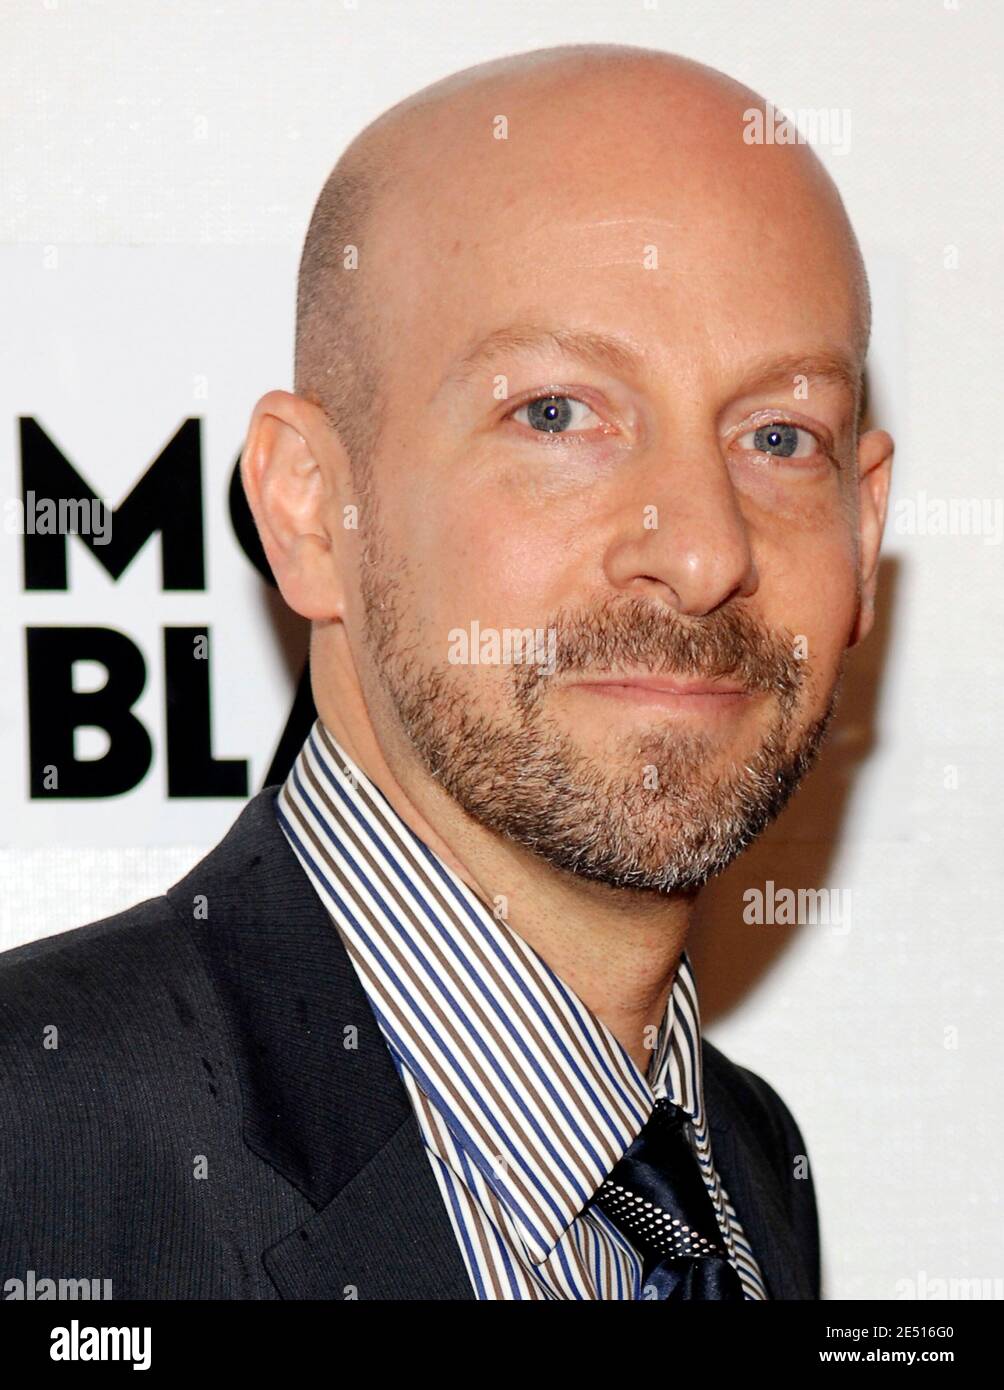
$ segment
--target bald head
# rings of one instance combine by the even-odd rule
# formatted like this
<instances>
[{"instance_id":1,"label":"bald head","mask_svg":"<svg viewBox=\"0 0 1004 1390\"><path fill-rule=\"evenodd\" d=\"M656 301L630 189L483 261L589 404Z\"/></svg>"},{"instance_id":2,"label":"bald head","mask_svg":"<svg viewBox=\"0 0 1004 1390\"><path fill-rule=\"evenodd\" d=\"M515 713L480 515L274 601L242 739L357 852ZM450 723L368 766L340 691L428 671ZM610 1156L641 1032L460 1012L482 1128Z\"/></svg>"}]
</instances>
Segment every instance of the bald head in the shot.
<instances>
[{"instance_id":1,"label":"bald head","mask_svg":"<svg viewBox=\"0 0 1004 1390\"><path fill-rule=\"evenodd\" d=\"M390 108L355 137L330 174L315 205L304 245L298 281L295 390L323 407L360 475L369 461L384 421L382 391L390 358L408 348L406 300L437 313L443 278L453 279L453 259L469 249L517 261L520 274L536 273L526 260L556 221L568 234L568 247L591 270L620 264L631 241L631 218L573 217L578 187L590 180L608 194L610 206L630 213L648 176L669 195L670 220L639 219L639 236L674 242L681 228L701 239L701 221L730 221L736 230L735 257L783 252L794 233L818 240L825 225L829 256L819 263L843 282L852 305L854 353L862 370L870 332L870 298L861 254L835 185L808 145L753 147L744 141L744 113L764 106L764 98L716 70L672 54L621 45L568 45L482 63L434 83ZM711 258L699 273L726 280L728 267ZM764 196L775 201L777 232L762 217ZM532 235L507 246L506 229L515 223ZM740 236L759 217L754 248ZM745 222L751 189L762 205Z\"/></svg>"},{"instance_id":2,"label":"bald head","mask_svg":"<svg viewBox=\"0 0 1004 1390\"><path fill-rule=\"evenodd\" d=\"M627 47L577 45L482 64L428 87L387 111L350 145L324 187L308 231L299 280L296 391L320 404L352 458L351 478L318 410L274 392L256 414L242 466L267 555L287 602L312 620L311 679L319 715L385 766L410 805L445 819L465 846L485 830L557 867L619 887L692 883L740 849L781 806L827 728L845 650L870 630L893 443L881 429L861 433L857 413L870 318L862 258L835 186L811 147L755 139L764 99L718 72L676 56ZM681 673L713 682L708 691L645 683ZM525 635L548 641L535 679Z\"/></svg>"},{"instance_id":3,"label":"bald head","mask_svg":"<svg viewBox=\"0 0 1004 1390\"><path fill-rule=\"evenodd\" d=\"M366 275L359 270L361 251L386 169L377 168L359 152L346 151L328 177L315 206L305 240L299 268L295 346L295 390L320 406L341 438L355 469L362 471L375 443L379 414L375 400L379 385L376 315L379 306L365 291Z\"/></svg>"}]
</instances>

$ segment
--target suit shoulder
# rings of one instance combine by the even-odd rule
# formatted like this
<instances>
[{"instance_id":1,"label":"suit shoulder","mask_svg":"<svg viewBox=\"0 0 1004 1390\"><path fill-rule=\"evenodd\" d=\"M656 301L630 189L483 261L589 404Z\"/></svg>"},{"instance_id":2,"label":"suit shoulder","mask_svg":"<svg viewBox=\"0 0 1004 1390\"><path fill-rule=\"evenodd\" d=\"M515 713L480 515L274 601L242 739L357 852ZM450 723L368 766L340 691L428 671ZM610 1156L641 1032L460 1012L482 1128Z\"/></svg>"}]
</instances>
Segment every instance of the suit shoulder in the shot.
<instances>
[{"instance_id":1,"label":"suit shoulder","mask_svg":"<svg viewBox=\"0 0 1004 1390\"><path fill-rule=\"evenodd\" d=\"M0 1046L8 1064L13 1064L28 1036L35 1040L48 1025L85 1031L92 1037L123 1032L145 1017L152 1022L159 1012L154 1001L179 1000L185 991L185 982L202 969L188 930L165 895L149 899L112 916L0 952Z\"/></svg>"},{"instance_id":2,"label":"suit shoulder","mask_svg":"<svg viewBox=\"0 0 1004 1390\"><path fill-rule=\"evenodd\" d=\"M759 1074L733 1061L705 1038L702 1047L705 1067L712 1069L758 1133L763 1135L766 1130L776 1143L780 1142L789 1153L793 1142L804 1153L800 1129L790 1109L774 1087Z\"/></svg>"},{"instance_id":3,"label":"suit shoulder","mask_svg":"<svg viewBox=\"0 0 1004 1390\"><path fill-rule=\"evenodd\" d=\"M273 839L279 834L272 808L276 787L268 787L245 806L225 836L194 867L163 894L145 900L117 914L0 952L0 1015L28 1007L31 1001L70 1003L114 995L118 1008L141 1002L153 992L162 997L165 986L183 977L203 973L197 935L208 920L208 902L213 898L215 919L217 906L239 900L246 871L271 828Z\"/></svg>"},{"instance_id":4,"label":"suit shoulder","mask_svg":"<svg viewBox=\"0 0 1004 1390\"><path fill-rule=\"evenodd\" d=\"M148 899L107 917L36 939L0 952L0 995L16 989L19 984L41 971L64 972L69 977L86 975L90 966L99 958L113 957L122 952L130 954L140 934L146 942L150 934L180 928L179 918L165 894Z\"/></svg>"},{"instance_id":5,"label":"suit shoulder","mask_svg":"<svg viewBox=\"0 0 1004 1390\"><path fill-rule=\"evenodd\" d=\"M734 1062L704 1038L702 1048L705 1068L728 1094L732 1103L745 1119L747 1126L762 1147L773 1168L799 1243L814 1299L820 1297L821 1277L819 1220L814 1183L804 1138L792 1112L773 1086L757 1073Z\"/></svg>"}]
</instances>

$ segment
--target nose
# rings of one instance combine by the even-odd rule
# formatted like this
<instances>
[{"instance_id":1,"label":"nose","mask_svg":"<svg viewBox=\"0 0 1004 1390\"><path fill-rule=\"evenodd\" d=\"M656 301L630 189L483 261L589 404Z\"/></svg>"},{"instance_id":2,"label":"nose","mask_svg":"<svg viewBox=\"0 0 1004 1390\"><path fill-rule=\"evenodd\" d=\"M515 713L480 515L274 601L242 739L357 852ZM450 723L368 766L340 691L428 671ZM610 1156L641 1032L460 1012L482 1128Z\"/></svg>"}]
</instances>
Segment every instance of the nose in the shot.
<instances>
[{"instance_id":1,"label":"nose","mask_svg":"<svg viewBox=\"0 0 1004 1390\"><path fill-rule=\"evenodd\" d=\"M703 616L734 598L751 596L760 584L748 526L727 467L716 441L705 441L667 459L665 451L625 480L627 490L603 561L607 579L615 587L636 596L648 595L689 616Z\"/></svg>"}]
</instances>

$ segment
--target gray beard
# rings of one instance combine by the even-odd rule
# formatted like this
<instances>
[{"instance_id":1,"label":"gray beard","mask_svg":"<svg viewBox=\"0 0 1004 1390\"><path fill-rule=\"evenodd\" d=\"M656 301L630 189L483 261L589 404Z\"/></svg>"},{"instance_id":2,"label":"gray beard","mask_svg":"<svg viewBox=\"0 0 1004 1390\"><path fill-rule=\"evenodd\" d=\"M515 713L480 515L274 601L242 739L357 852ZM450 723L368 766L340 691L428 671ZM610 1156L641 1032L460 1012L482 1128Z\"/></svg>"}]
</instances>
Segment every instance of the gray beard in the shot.
<instances>
[{"instance_id":1,"label":"gray beard","mask_svg":"<svg viewBox=\"0 0 1004 1390\"><path fill-rule=\"evenodd\" d=\"M556 614L560 654L556 672L639 667L712 676L739 673L750 686L772 692L775 715L751 758L712 773L716 744L709 735L653 727L631 740L622 757L590 758L554 722L544 709L548 679L528 666L507 667L509 720L478 711L476 687L459 666L422 667L399 638L404 621L397 582L370 544L362 584L369 648L378 674L411 746L429 775L476 823L517 843L557 869L614 888L664 894L693 891L724 870L780 813L816 758L835 711L840 683L839 675L823 715L796 729L797 694L808 678L808 661L795 661L789 639L768 632L742 611L720 612L693 621L629 598L571 622Z\"/></svg>"}]
</instances>

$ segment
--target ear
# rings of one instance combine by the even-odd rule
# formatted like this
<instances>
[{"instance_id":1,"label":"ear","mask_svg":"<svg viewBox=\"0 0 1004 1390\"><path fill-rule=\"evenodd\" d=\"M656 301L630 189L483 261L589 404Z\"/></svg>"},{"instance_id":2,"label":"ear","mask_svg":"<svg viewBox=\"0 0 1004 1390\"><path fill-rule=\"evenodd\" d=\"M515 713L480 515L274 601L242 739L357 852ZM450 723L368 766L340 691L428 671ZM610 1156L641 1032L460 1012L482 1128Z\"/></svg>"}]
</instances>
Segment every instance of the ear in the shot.
<instances>
[{"instance_id":1,"label":"ear","mask_svg":"<svg viewBox=\"0 0 1004 1390\"><path fill-rule=\"evenodd\" d=\"M860 437L858 448L858 471L859 493L858 522L859 530L860 600L854 627L847 646L854 646L868 635L874 623L874 605L881 539L885 523L890 487L894 442L885 430L872 430Z\"/></svg>"},{"instance_id":2,"label":"ear","mask_svg":"<svg viewBox=\"0 0 1004 1390\"><path fill-rule=\"evenodd\" d=\"M348 458L341 443L318 404L286 391L274 390L261 397L254 408L241 457L242 482L261 542L282 596L292 609L308 619L342 618L344 590L339 564L342 553L339 543L347 534L341 524L341 497L348 487Z\"/></svg>"}]
</instances>

